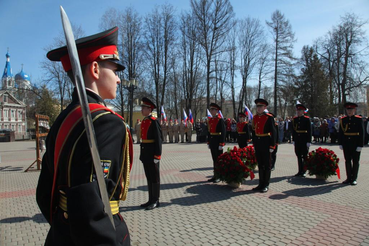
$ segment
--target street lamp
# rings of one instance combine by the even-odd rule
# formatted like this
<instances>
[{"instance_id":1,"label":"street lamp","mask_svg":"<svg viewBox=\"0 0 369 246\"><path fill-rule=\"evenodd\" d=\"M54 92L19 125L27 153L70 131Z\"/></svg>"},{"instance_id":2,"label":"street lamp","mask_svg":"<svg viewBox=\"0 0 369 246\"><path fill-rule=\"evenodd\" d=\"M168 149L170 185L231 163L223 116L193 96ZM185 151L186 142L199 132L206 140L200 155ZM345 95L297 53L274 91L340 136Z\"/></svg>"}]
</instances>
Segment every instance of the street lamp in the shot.
<instances>
[{"instance_id":1,"label":"street lamp","mask_svg":"<svg viewBox=\"0 0 369 246\"><path fill-rule=\"evenodd\" d=\"M128 90L129 94L129 98L130 114L130 119L129 117L130 123L130 128L133 128L133 124L132 120L133 114L133 93L136 88L137 90L138 83L139 82L134 79L130 79L129 81L125 80L122 81L123 88L127 90Z\"/></svg>"}]
</instances>

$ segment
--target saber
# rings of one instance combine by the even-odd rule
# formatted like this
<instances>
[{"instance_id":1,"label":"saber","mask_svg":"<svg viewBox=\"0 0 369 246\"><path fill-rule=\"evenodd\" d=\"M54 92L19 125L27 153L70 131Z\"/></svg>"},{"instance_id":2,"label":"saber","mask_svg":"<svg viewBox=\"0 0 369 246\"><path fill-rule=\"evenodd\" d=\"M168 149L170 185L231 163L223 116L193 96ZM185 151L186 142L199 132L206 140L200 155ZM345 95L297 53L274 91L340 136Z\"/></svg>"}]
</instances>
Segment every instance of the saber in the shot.
<instances>
[{"instance_id":1,"label":"saber","mask_svg":"<svg viewBox=\"0 0 369 246\"><path fill-rule=\"evenodd\" d=\"M89 109L85 87L81 69L77 50L75 41L70 22L67 15L62 6L60 6L61 15L62 23L67 44L68 52L75 81L82 112L83 119L86 131L86 133L91 153L98 184L100 193L104 207L104 212L107 213L112 224L115 230L115 225L113 219L109 200L100 162L100 158L97 147L95 134L90 110Z\"/></svg>"}]
</instances>

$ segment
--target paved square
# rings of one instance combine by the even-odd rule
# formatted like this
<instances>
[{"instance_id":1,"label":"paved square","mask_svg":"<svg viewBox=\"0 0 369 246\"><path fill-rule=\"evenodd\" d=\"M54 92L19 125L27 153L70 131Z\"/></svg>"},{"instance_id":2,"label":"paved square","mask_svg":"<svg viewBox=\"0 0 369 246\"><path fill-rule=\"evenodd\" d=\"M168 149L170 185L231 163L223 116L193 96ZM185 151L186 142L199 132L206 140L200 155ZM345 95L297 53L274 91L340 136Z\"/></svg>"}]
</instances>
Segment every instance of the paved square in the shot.
<instances>
[{"instance_id":1,"label":"paved square","mask_svg":"<svg viewBox=\"0 0 369 246\"><path fill-rule=\"evenodd\" d=\"M131 174L131 182L127 200L120 203L120 211L126 221L130 231L132 245L171 245L175 246L186 245L326 245L369 245L369 148L364 146L361 156L358 186L353 186L340 184L346 177L342 151L337 146L325 145L321 146L334 150L340 159L341 180L334 176L325 181L315 179L315 177L299 178L292 177L297 171L297 160L294 154L292 144L283 144L279 146L276 168L272 173L270 191L264 194L251 192L251 189L258 184L258 173L253 181L248 179L241 188L233 189L224 183L214 184L205 181L212 175L212 165L210 153L205 144L164 144L161 164L161 207L150 211L142 210L139 205L147 201L147 186L142 164L139 160L139 145L134 145L134 164ZM35 200L35 191L40 171L23 172L35 159L35 142L25 142L0 143L0 245L43 245L49 227L40 212ZM312 144L310 151L320 146ZM226 147L234 147L229 142Z\"/></svg>"}]
</instances>

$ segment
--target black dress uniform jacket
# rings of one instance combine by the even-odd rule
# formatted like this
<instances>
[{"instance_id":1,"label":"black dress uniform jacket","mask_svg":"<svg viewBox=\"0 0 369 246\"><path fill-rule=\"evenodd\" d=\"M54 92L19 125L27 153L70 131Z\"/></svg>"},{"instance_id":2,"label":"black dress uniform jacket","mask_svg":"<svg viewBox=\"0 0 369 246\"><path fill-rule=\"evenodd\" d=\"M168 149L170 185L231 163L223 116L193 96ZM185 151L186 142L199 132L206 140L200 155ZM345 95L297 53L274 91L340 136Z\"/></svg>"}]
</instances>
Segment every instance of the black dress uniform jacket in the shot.
<instances>
[{"instance_id":1,"label":"black dress uniform jacket","mask_svg":"<svg viewBox=\"0 0 369 246\"><path fill-rule=\"evenodd\" d=\"M239 147L242 148L246 147L248 145L249 135L249 127L247 122L238 122L237 125L237 132L238 136L237 139Z\"/></svg>"},{"instance_id":2,"label":"black dress uniform jacket","mask_svg":"<svg viewBox=\"0 0 369 246\"><path fill-rule=\"evenodd\" d=\"M76 89L73 94L71 103L58 117L51 128L46 141L47 149L43 157L42 166L36 193L36 199L42 213L51 226L45 244L46 245L130 245L130 239L127 226L119 212L119 200L122 199L124 179L121 174L125 168L130 168L125 165L123 159L123 151L126 140L126 126L123 120L113 113L104 110L92 113L94 128L109 199L116 202L118 206L113 216L116 228L115 231L107 215L103 210L103 205L98 188L89 146L85 132L83 120L78 123L65 138L63 147L60 152L57 169L54 171L54 163L55 143L62 123L69 113L79 105ZM86 90L89 103L104 104L103 100L94 92ZM61 207L64 201L63 210Z\"/></svg>"},{"instance_id":3,"label":"black dress uniform jacket","mask_svg":"<svg viewBox=\"0 0 369 246\"><path fill-rule=\"evenodd\" d=\"M162 148L162 133L160 124L156 118L150 115L151 116L145 117L141 123L141 135L142 141L141 145L140 160L143 162L151 162L155 159L161 160Z\"/></svg>"},{"instance_id":4,"label":"black dress uniform jacket","mask_svg":"<svg viewBox=\"0 0 369 246\"><path fill-rule=\"evenodd\" d=\"M360 153L356 151L357 147L363 147L364 143L364 124L361 116L355 115L350 117L348 116L341 117L340 122L338 138L338 143L343 146L343 150L345 159L346 172L348 181L356 181L358 174L359 167Z\"/></svg>"}]
</instances>

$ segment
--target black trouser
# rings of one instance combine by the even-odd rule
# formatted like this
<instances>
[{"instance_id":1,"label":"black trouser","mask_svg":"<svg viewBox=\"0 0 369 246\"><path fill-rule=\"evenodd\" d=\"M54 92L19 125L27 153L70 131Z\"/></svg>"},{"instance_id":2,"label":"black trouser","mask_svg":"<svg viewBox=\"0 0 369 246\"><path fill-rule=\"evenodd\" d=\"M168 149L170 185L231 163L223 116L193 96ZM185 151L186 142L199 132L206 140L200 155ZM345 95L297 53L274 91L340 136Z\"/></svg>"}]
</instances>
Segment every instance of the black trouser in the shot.
<instances>
[{"instance_id":1,"label":"black trouser","mask_svg":"<svg viewBox=\"0 0 369 246\"><path fill-rule=\"evenodd\" d=\"M210 148L211 153L213 162L213 172L215 175L215 167L217 162L218 156L220 156L223 152L223 150L219 150L219 147L214 148L216 147L212 148Z\"/></svg>"},{"instance_id":2,"label":"black trouser","mask_svg":"<svg viewBox=\"0 0 369 246\"><path fill-rule=\"evenodd\" d=\"M305 173L304 164L305 160L306 162L307 155L308 153L307 142L295 142L295 153L297 157L298 163L298 174L303 174Z\"/></svg>"},{"instance_id":3,"label":"black trouser","mask_svg":"<svg viewBox=\"0 0 369 246\"><path fill-rule=\"evenodd\" d=\"M144 168L145 173L148 185L149 198L149 202L155 202L159 200L160 196L160 162L158 163L154 163L154 161L149 161L151 162L143 162Z\"/></svg>"},{"instance_id":4,"label":"black trouser","mask_svg":"<svg viewBox=\"0 0 369 246\"><path fill-rule=\"evenodd\" d=\"M274 169L275 167L276 160L277 156L278 146L277 144L274 150L271 154L271 169Z\"/></svg>"},{"instance_id":5,"label":"black trouser","mask_svg":"<svg viewBox=\"0 0 369 246\"><path fill-rule=\"evenodd\" d=\"M346 146L347 145L343 146L343 150L345 159L345 165L347 178L350 182L358 180L357 179L359 167L360 155L361 152L357 152L356 149L357 147L354 145L350 145Z\"/></svg>"},{"instance_id":6,"label":"black trouser","mask_svg":"<svg viewBox=\"0 0 369 246\"><path fill-rule=\"evenodd\" d=\"M269 142L261 142L255 141L254 145L256 158L258 163L259 177L259 187L264 188L269 186L271 173L271 154L269 151Z\"/></svg>"},{"instance_id":7,"label":"black trouser","mask_svg":"<svg viewBox=\"0 0 369 246\"><path fill-rule=\"evenodd\" d=\"M240 149L241 148L247 147L248 144L246 134L238 134L237 141Z\"/></svg>"}]
</instances>

